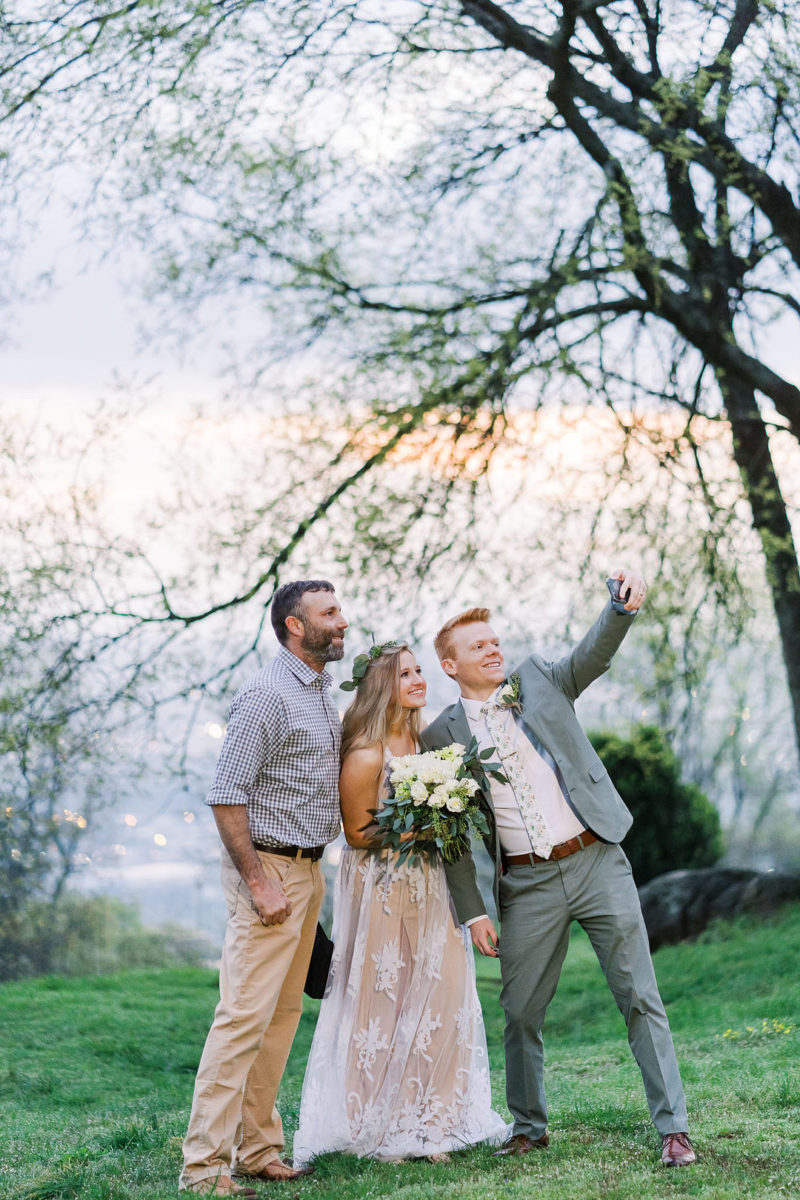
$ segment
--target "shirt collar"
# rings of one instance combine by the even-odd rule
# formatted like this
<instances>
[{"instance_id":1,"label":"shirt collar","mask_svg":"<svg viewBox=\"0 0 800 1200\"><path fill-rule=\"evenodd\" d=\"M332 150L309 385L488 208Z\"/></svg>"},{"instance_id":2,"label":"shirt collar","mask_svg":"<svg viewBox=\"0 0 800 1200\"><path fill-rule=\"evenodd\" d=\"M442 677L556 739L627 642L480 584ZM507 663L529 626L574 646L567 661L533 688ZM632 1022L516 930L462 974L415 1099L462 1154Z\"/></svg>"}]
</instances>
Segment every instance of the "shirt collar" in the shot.
<instances>
[{"instance_id":1,"label":"shirt collar","mask_svg":"<svg viewBox=\"0 0 800 1200\"><path fill-rule=\"evenodd\" d=\"M319 673L312 668L284 646L280 646L277 657L293 673L300 682L307 686L317 685L324 691L331 686L332 678L326 669Z\"/></svg>"},{"instance_id":2,"label":"shirt collar","mask_svg":"<svg viewBox=\"0 0 800 1200\"><path fill-rule=\"evenodd\" d=\"M475 722L479 722L485 718L482 710L485 705L496 701L500 689L499 687L485 700L472 699L461 696L461 702L468 720Z\"/></svg>"}]
</instances>

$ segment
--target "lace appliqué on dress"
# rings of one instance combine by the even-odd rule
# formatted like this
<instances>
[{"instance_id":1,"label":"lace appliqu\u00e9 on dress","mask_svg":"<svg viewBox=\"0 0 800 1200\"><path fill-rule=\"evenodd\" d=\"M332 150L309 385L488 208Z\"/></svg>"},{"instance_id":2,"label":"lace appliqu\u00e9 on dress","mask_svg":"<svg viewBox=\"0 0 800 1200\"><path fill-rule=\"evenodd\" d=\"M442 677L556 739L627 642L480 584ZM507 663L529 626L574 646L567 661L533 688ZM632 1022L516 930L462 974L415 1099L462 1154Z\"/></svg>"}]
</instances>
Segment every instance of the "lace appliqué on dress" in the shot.
<instances>
[{"instance_id":1,"label":"lace appliqu\u00e9 on dress","mask_svg":"<svg viewBox=\"0 0 800 1200\"><path fill-rule=\"evenodd\" d=\"M453 1150L485 1140L503 1141L509 1129L492 1107L484 1028L475 984L473 952L468 934L455 923L441 862L427 859L394 867L388 854L344 848L334 892L334 938L337 966L322 1004L307 1069L292 1157L298 1165L326 1151L338 1150L378 1158L418 1157Z\"/></svg>"},{"instance_id":2,"label":"lace appliqu\u00e9 on dress","mask_svg":"<svg viewBox=\"0 0 800 1200\"><path fill-rule=\"evenodd\" d=\"M374 991L379 992L385 992L392 1001L397 1001L395 990L401 969L406 965L400 954L397 939L385 945L377 952L372 954L372 960L375 966L375 976Z\"/></svg>"},{"instance_id":3,"label":"lace appliqu\u00e9 on dress","mask_svg":"<svg viewBox=\"0 0 800 1200\"><path fill-rule=\"evenodd\" d=\"M380 1026L381 1022L380 1017L376 1017L369 1021L369 1028L363 1028L355 1035L353 1040L358 1049L357 1069L364 1072L367 1078L372 1082L371 1068L374 1064L379 1052L388 1049L390 1044L387 1036L381 1032Z\"/></svg>"}]
</instances>

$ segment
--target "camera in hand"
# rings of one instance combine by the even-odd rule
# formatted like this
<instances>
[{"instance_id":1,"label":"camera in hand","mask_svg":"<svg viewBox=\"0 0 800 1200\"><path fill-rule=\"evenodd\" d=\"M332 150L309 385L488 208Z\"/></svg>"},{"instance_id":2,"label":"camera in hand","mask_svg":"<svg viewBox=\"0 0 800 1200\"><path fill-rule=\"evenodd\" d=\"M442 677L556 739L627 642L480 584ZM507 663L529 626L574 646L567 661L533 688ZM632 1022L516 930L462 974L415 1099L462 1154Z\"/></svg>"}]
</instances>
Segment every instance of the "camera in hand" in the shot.
<instances>
[{"instance_id":1,"label":"camera in hand","mask_svg":"<svg viewBox=\"0 0 800 1200\"><path fill-rule=\"evenodd\" d=\"M627 588L623 597L621 594L621 581L618 579L607 578L606 582L611 598L611 604L613 609L618 612L628 615L632 615L631 611L625 609L625 604L630 595L630 588Z\"/></svg>"}]
</instances>

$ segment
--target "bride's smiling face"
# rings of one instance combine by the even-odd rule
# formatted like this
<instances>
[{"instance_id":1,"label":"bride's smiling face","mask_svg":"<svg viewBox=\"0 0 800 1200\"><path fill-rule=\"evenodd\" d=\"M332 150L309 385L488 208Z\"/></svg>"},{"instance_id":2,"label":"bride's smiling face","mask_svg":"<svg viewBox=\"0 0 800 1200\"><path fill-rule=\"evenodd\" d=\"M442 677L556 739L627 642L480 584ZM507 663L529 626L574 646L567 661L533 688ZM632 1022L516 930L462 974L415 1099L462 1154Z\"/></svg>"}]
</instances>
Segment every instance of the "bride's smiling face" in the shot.
<instances>
[{"instance_id":1,"label":"bride's smiling face","mask_svg":"<svg viewBox=\"0 0 800 1200\"><path fill-rule=\"evenodd\" d=\"M406 710L419 709L425 705L427 686L420 667L417 663L414 655L409 651L402 651L400 658L400 674L398 698L402 708Z\"/></svg>"}]
</instances>

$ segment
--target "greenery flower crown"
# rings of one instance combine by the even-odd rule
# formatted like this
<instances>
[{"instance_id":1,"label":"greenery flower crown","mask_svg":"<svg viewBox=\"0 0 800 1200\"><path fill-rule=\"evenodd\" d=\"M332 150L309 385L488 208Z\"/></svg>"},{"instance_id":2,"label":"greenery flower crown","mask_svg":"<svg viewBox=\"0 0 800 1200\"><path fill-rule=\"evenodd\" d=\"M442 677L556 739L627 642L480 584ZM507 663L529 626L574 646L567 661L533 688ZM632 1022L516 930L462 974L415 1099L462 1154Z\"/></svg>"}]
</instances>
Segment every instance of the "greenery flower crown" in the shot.
<instances>
[{"instance_id":1,"label":"greenery flower crown","mask_svg":"<svg viewBox=\"0 0 800 1200\"><path fill-rule=\"evenodd\" d=\"M353 675L352 679L341 684L340 689L348 692L356 690L359 684L363 679L371 663L378 659L384 651L396 648L403 644L391 639L385 643L372 646L369 651L356 656L353 662Z\"/></svg>"}]
</instances>

